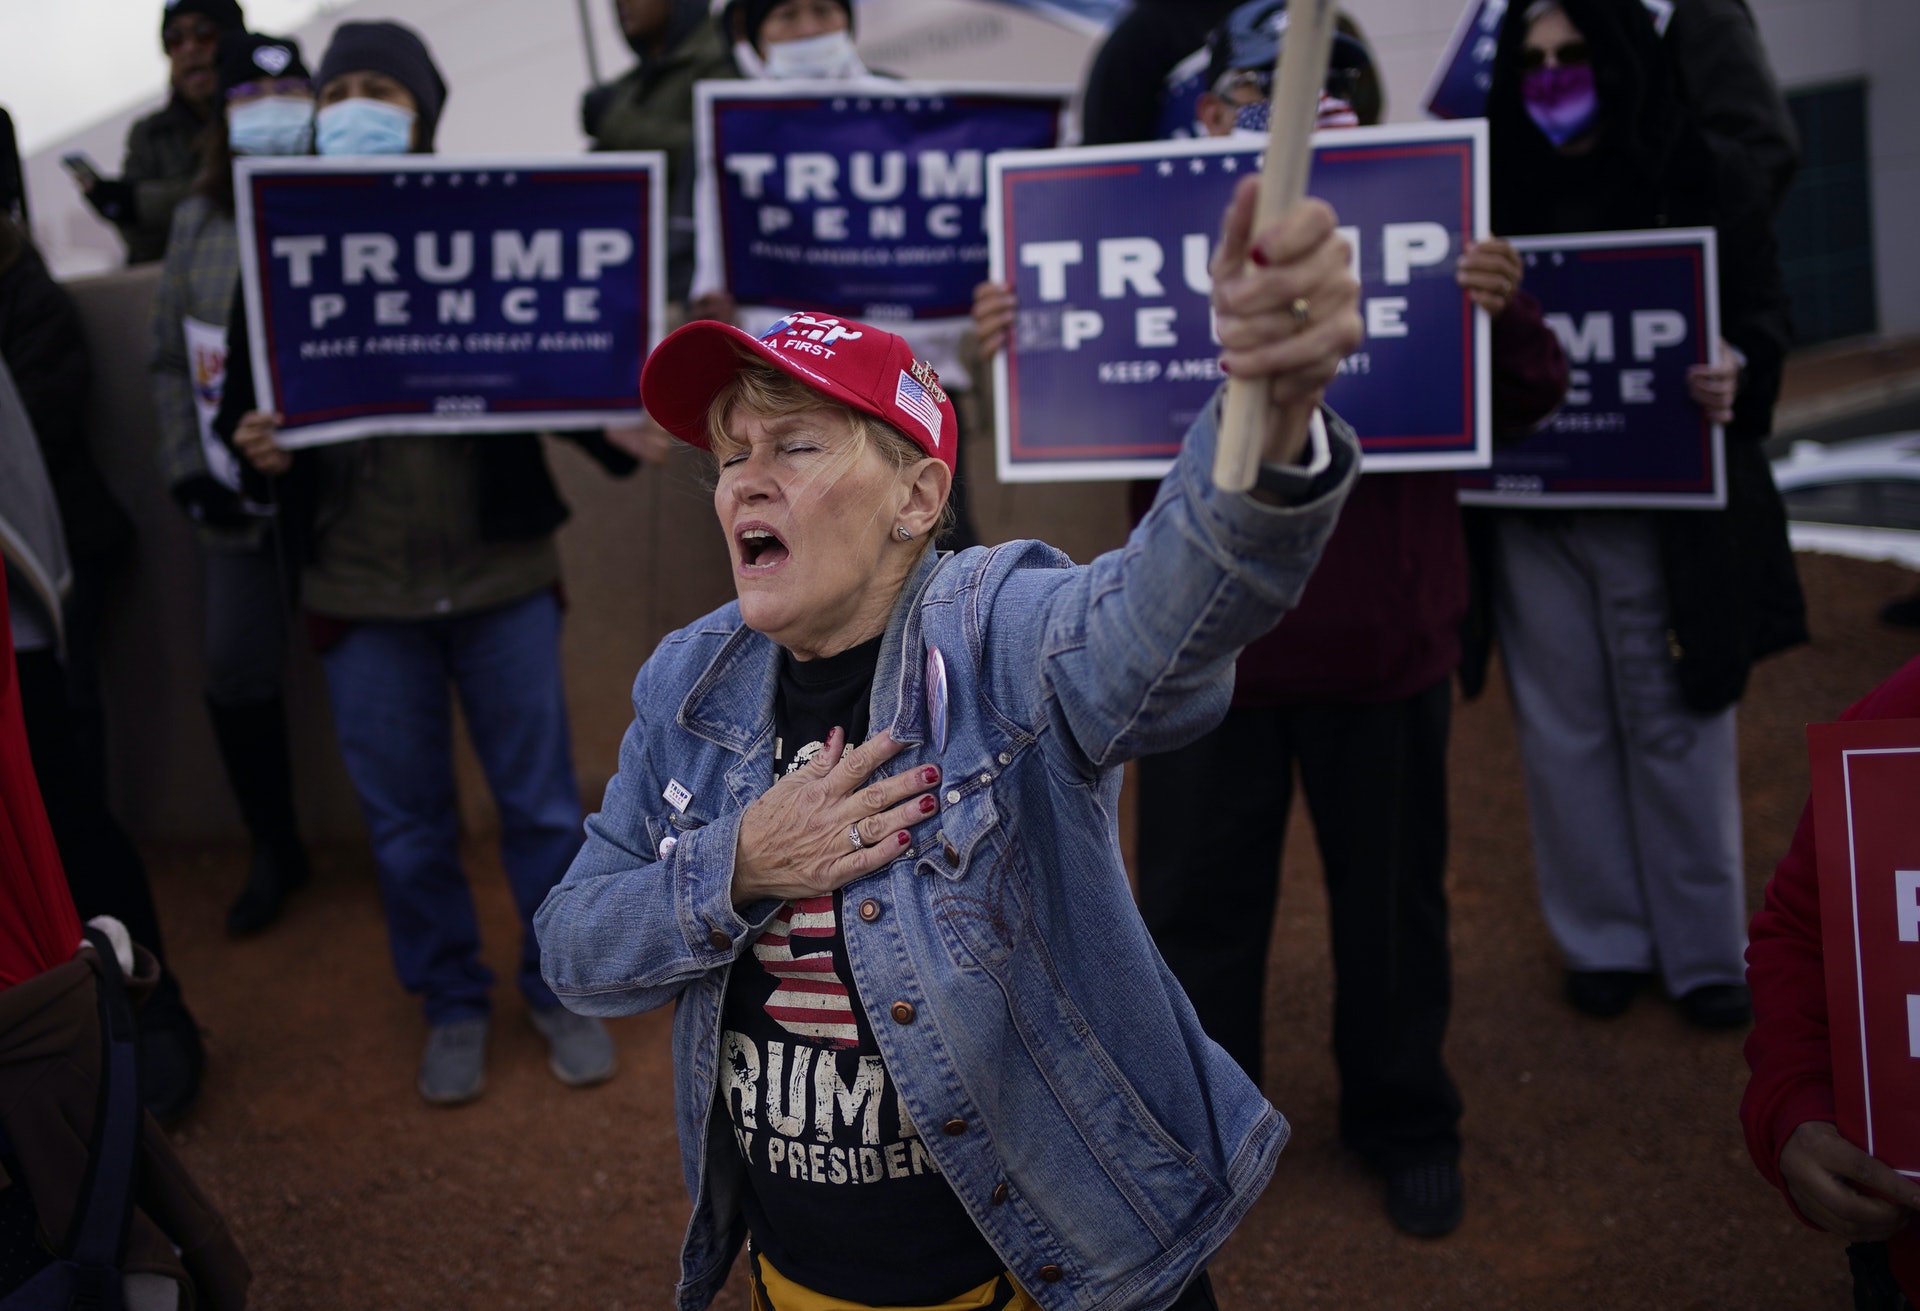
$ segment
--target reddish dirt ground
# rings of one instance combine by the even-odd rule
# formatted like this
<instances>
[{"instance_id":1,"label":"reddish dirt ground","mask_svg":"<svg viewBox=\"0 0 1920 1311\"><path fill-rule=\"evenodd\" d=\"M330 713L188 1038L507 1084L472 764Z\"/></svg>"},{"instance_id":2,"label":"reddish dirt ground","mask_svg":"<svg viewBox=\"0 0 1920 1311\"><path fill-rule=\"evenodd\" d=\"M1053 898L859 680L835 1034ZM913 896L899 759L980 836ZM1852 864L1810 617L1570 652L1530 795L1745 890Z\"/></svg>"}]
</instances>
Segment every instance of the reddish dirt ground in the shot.
<instances>
[{"instance_id":1,"label":"reddish dirt ground","mask_svg":"<svg viewBox=\"0 0 1920 1311\"><path fill-rule=\"evenodd\" d=\"M1700 1034L1652 994L1611 1023L1577 1017L1558 998L1559 966L1536 907L1524 802L1508 708L1498 692L1458 709L1453 749L1453 887L1456 999L1448 1052L1465 1097L1467 1220L1448 1240L1403 1238L1383 1216L1376 1182L1336 1145L1323 899L1305 818L1294 816L1270 982L1267 1093L1296 1126L1272 1185L1213 1266L1223 1307L1418 1308L1840 1308L1850 1305L1839 1243L1800 1227L1747 1161L1735 1114L1745 1077L1740 1034ZM150 849L175 967L206 1030L211 1062L204 1099L174 1134L189 1165L224 1209L254 1266L259 1308L658 1307L669 1304L686 1208L672 1126L668 1013L616 1022L623 1067L610 1085L578 1092L557 1085L511 988L500 988L487 1091L476 1105L447 1112L423 1105L412 1087L423 1022L392 979L368 856L358 848L320 851L316 884L269 935L236 945L220 934L223 908L245 865L240 849ZM1892 566L1802 557L1816 641L1757 670L1741 718L1749 900L1754 906L1806 795L1803 724L1830 718L1920 649L1920 637L1880 627L1874 611L1920 579ZM467 847L495 970L511 975L513 918L491 844L475 839ZM737 1277L719 1305L746 1305Z\"/></svg>"}]
</instances>

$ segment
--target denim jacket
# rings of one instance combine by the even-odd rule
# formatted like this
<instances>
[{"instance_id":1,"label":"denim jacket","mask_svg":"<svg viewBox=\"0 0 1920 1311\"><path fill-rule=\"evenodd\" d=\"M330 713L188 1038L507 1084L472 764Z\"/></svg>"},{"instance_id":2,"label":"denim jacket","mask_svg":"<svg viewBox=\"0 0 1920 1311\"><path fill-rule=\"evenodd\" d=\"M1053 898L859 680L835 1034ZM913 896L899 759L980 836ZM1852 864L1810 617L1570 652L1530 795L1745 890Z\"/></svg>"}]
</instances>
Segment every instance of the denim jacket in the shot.
<instances>
[{"instance_id":1,"label":"denim jacket","mask_svg":"<svg viewBox=\"0 0 1920 1311\"><path fill-rule=\"evenodd\" d=\"M1299 595L1355 474L1358 451L1343 424L1328 422L1334 464L1305 503L1275 508L1210 485L1215 405L1192 428L1174 474L1127 544L1084 567L1032 540L926 559L905 584L882 643L871 699L871 723L907 746L881 772L939 764L941 809L891 865L848 886L844 942L859 996L907 1112L939 1168L1008 1269L1047 1311L1142 1311L1169 1304L1262 1192L1289 1131L1284 1119L1203 1030L1136 913L1118 845L1118 801L1124 760L1185 744L1218 722L1230 701L1235 652L1274 623ZM618 769L578 858L535 916L546 981L572 1010L613 1017L677 1002L673 1031L677 1128L693 1211L682 1249L679 1308L701 1311L721 1288L744 1233L740 1197L748 1182L725 1115L714 1113L729 969L780 907L769 899L735 910L729 890L741 811L773 783L773 709L779 649L728 605L666 638L638 674ZM923 676L927 649L942 651L951 693L946 751L935 754Z\"/></svg>"}]
</instances>

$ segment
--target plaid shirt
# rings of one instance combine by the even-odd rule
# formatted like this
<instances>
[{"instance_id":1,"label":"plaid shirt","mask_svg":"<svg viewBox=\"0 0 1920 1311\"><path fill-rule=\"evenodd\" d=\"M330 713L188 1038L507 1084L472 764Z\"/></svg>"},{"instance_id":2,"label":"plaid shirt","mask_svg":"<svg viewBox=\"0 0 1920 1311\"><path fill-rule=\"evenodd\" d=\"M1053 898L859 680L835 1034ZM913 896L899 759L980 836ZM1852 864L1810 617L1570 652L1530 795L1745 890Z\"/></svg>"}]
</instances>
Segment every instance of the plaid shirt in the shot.
<instances>
[{"instance_id":1,"label":"plaid shirt","mask_svg":"<svg viewBox=\"0 0 1920 1311\"><path fill-rule=\"evenodd\" d=\"M163 481L169 489L188 477L207 473L182 320L188 316L214 326L226 327L238 283L237 237L233 217L216 212L204 196L194 195L181 202L175 215L153 306L149 368L160 435L156 455Z\"/></svg>"}]
</instances>

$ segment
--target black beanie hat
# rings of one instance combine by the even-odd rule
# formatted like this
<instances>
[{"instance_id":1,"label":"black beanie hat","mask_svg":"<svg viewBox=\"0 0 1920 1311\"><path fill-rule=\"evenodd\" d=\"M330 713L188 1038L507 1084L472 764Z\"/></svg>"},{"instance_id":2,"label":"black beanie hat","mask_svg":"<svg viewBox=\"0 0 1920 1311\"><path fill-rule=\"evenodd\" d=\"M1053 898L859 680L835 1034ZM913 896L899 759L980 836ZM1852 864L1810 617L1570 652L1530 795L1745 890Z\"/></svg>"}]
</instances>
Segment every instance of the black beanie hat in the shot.
<instances>
[{"instance_id":1,"label":"black beanie hat","mask_svg":"<svg viewBox=\"0 0 1920 1311\"><path fill-rule=\"evenodd\" d=\"M759 30L770 13L780 4L783 0L738 0L743 38L757 48L759 44ZM847 11L849 31L853 29L854 17L852 0L835 0Z\"/></svg>"},{"instance_id":2,"label":"black beanie hat","mask_svg":"<svg viewBox=\"0 0 1920 1311\"><path fill-rule=\"evenodd\" d=\"M236 0L166 0L162 16L162 34L170 21L179 15L196 14L204 16L224 31L244 31L245 23L242 11Z\"/></svg>"},{"instance_id":3,"label":"black beanie hat","mask_svg":"<svg viewBox=\"0 0 1920 1311\"><path fill-rule=\"evenodd\" d=\"M333 34L314 79L317 93L339 75L359 71L379 72L395 79L411 93L417 105L418 150L431 151L435 130L449 91L422 39L412 29L392 21L343 22Z\"/></svg>"},{"instance_id":4,"label":"black beanie hat","mask_svg":"<svg viewBox=\"0 0 1920 1311\"><path fill-rule=\"evenodd\" d=\"M310 80L310 73L302 61L299 46L293 38L283 38L243 32L228 32L222 36L216 55L215 64L219 86L219 97L223 101L234 88L248 83L290 78Z\"/></svg>"}]
</instances>

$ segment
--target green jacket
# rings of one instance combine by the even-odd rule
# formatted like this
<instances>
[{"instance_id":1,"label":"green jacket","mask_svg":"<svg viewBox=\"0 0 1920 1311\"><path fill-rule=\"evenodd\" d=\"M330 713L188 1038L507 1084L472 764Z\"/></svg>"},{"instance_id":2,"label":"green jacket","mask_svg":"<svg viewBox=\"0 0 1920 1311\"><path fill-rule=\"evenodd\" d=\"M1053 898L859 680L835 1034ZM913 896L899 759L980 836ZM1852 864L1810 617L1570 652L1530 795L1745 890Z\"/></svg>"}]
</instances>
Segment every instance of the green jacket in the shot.
<instances>
[{"instance_id":1,"label":"green jacket","mask_svg":"<svg viewBox=\"0 0 1920 1311\"><path fill-rule=\"evenodd\" d=\"M704 21L670 52L640 64L614 83L591 130L597 151L662 150L668 159L668 300L686 301L692 278L694 257L693 201L695 177L693 107L693 88L696 81L737 79L739 75L729 46L716 22Z\"/></svg>"},{"instance_id":2,"label":"green jacket","mask_svg":"<svg viewBox=\"0 0 1920 1311\"><path fill-rule=\"evenodd\" d=\"M196 142L205 122L177 94L160 110L137 121L130 130L120 179L134 188L133 214L118 223L127 244L129 265L162 259L175 208L190 194L201 165Z\"/></svg>"}]
</instances>

